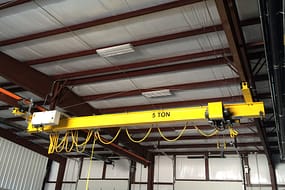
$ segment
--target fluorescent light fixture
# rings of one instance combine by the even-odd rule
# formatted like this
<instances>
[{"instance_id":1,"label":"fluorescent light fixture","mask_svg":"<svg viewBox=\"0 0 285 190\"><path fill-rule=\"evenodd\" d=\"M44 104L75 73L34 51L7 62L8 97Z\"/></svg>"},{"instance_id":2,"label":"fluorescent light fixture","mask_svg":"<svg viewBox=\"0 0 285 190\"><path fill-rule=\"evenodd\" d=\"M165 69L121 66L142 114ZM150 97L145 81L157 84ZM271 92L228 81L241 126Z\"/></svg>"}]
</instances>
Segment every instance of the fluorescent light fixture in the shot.
<instances>
[{"instance_id":1,"label":"fluorescent light fixture","mask_svg":"<svg viewBox=\"0 0 285 190\"><path fill-rule=\"evenodd\" d=\"M97 54L103 57L108 57L124 54L130 53L135 51L132 45L130 44L122 44L124 45L120 45L106 48L98 49L96 50Z\"/></svg>"},{"instance_id":2,"label":"fluorescent light fixture","mask_svg":"<svg viewBox=\"0 0 285 190\"><path fill-rule=\"evenodd\" d=\"M142 95L149 98L157 97L161 97L168 96L172 95L172 94L169 89L165 89L163 90L152 91L144 92L143 91Z\"/></svg>"}]
</instances>

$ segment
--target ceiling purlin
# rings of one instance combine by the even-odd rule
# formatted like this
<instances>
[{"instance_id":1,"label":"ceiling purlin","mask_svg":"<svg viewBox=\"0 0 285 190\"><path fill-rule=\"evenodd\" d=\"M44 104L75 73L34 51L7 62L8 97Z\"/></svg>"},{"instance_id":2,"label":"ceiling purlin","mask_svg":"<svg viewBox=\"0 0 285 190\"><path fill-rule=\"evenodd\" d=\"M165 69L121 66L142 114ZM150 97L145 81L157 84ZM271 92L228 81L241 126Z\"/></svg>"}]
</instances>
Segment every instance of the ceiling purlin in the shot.
<instances>
[{"instance_id":1,"label":"ceiling purlin","mask_svg":"<svg viewBox=\"0 0 285 190\"><path fill-rule=\"evenodd\" d=\"M65 27L60 28L42 32L31 34L25 36L21 36L16 38L0 41L0 46L10 45L16 43L32 40L45 37L59 34L69 32L96 26L119 21L127 19L144 15L157 12L162 11L187 5L202 1L203 0L178 0L180 1L176 1L158 5L138 10L128 12L116 15L95 20L77 24L72 25Z\"/></svg>"},{"instance_id":2,"label":"ceiling purlin","mask_svg":"<svg viewBox=\"0 0 285 190\"><path fill-rule=\"evenodd\" d=\"M53 84L53 80L47 76L18 61L15 59L1 52L0 53L0 70L1 76L14 83L26 89L44 99L49 94ZM67 89L64 97L64 101L57 105L63 108L75 115L91 115L96 114L100 112L92 107L88 104L84 102L81 98L71 91L71 90ZM128 154L127 150L120 149L120 151L131 159L135 159L137 162L137 157L134 157L133 153ZM108 148L115 152L118 151L118 146L112 143ZM126 139L120 139L124 142ZM133 149L134 153L137 149Z\"/></svg>"}]
</instances>

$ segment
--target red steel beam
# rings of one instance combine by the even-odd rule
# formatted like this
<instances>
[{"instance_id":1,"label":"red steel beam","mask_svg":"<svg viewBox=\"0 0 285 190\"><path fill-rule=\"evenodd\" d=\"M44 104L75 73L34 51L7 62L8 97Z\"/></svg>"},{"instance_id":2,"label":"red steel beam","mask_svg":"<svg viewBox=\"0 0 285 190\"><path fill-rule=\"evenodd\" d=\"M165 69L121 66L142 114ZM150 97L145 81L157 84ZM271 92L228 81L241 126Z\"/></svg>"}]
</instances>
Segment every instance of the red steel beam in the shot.
<instances>
[{"instance_id":1,"label":"red steel beam","mask_svg":"<svg viewBox=\"0 0 285 190\"><path fill-rule=\"evenodd\" d=\"M213 148L217 147L217 145L213 143L206 143L200 144L202 143L196 144L192 143L194 144L176 144L158 145L158 146L154 148L154 146L152 145L142 146L148 149L172 149L191 148L197 149L202 148ZM252 142L248 143L238 143L237 146L240 147L249 147L262 146L262 143L260 142ZM227 142L227 146L230 147L231 145L230 146Z\"/></svg>"},{"instance_id":2,"label":"red steel beam","mask_svg":"<svg viewBox=\"0 0 285 190\"><path fill-rule=\"evenodd\" d=\"M141 95L142 92L145 92L153 90L157 90L170 89L171 91L196 89L207 88L225 86L236 84L239 84L239 78L227 78L229 79L224 79L208 81L202 82L190 83L174 85L164 86L157 87L149 89L143 89L127 91L116 92L100 94L84 96L81 98L85 101L89 101L106 99L124 97Z\"/></svg>"},{"instance_id":3,"label":"red steel beam","mask_svg":"<svg viewBox=\"0 0 285 190\"><path fill-rule=\"evenodd\" d=\"M181 130L185 127L183 126L176 126L174 127L160 127L161 131L170 132L172 132L176 130ZM128 131L132 134L142 133L146 133L148 129L149 128L139 128L135 129L129 128ZM248 123L246 124L241 124L237 126L234 126L235 129L241 129L256 125L253 123ZM214 128L209 125L197 125L198 128L202 130L210 130ZM152 133L156 133L158 132L157 128L153 128ZM188 129L191 128L195 129L193 127L189 126Z\"/></svg>"},{"instance_id":4,"label":"red steel beam","mask_svg":"<svg viewBox=\"0 0 285 190\"><path fill-rule=\"evenodd\" d=\"M163 153L161 152L156 152L153 154L158 155L165 155L163 154L170 155L200 155L204 155L210 153L212 155L221 155L221 151L207 151L209 152L201 151L191 151L193 152L185 151L163 151ZM240 154L252 154L250 153L255 152L259 154L264 154L264 151L258 150L255 151L251 150L249 151L239 151ZM235 155L238 153L235 151L231 151L225 150L223 151L225 155L233 154ZM210 157L209 159L211 159Z\"/></svg>"},{"instance_id":5,"label":"red steel beam","mask_svg":"<svg viewBox=\"0 0 285 190\"><path fill-rule=\"evenodd\" d=\"M140 46L155 43L162 42L175 39L188 37L190 36L199 35L211 32L219 31L223 29L221 25L215 25L217 26L212 26L199 29L192 30L175 33L162 36L159 36L141 40L126 42L132 44L132 46ZM44 58L32 60L24 62L25 64L32 65L41 64L49 62L56 61L73 58L90 55L96 54L96 50L98 49L110 47L111 46L103 46L105 47L100 47L96 49L86 50L75 52L60 55ZM114 44L112 46L122 45L120 44Z\"/></svg>"},{"instance_id":6,"label":"red steel beam","mask_svg":"<svg viewBox=\"0 0 285 190\"><path fill-rule=\"evenodd\" d=\"M245 81L250 83L251 86L252 84L252 79L249 62L247 57L246 46L240 22L237 11L235 6L235 2L232 0L215 0L217 7L222 23L223 28L225 32L233 58L234 64L238 71L241 81Z\"/></svg>"},{"instance_id":7,"label":"red steel beam","mask_svg":"<svg viewBox=\"0 0 285 190\"><path fill-rule=\"evenodd\" d=\"M15 6L29 2L31 2L31 0L11 0L13 1L9 1L5 3L1 3L0 6L0 10L1 10Z\"/></svg>"},{"instance_id":8,"label":"red steel beam","mask_svg":"<svg viewBox=\"0 0 285 190\"><path fill-rule=\"evenodd\" d=\"M225 138L230 138L229 134L225 134L227 135L216 135L212 137L206 137L199 135L186 135L179 138L179 140L197 140L212 139L216 140L217 139L219 140ZM238 137L239 138L246 138L259 137L258 134L254 133L247 133L241 134L239 132ZM144 142L162 141L164 141L165 140L161 137L148 137ZM167 136L167 138L172 139L176 138L178 136L172 135L171 136Z\"/></svg>"},{"instance_id":9,"label":"red steel beam","mask_svg":"<svg viewBox=\"0 0 285 190\"><path fill-rule=\"evenodd\" d=\"M138 10L128 12L117 15L99 19L69 26L42 32L38 33L31 34L24 36L19 37L12 39L4 40L0 42L0 46L10 45L16 43L32 40L45 37L59 34L78 30L96 26L119 21L131 18L140 16L170 9L180 7L182 6L191 4L202 1L203 0L179 0L177 1L171 2L150 7Z\"/></svg>"},{"instance_id":10,"label":"red steel beam","mask_svg":"<svg viewBox=\"0 0 285 190\"><path fill-rule=\"evenodd\" d=\"M28 66L5 54L0 51L0 72L2 76L16 84L25 88L44 99L50 92L53 85L53 80L47 76L33 69ZM64 101L58 105L65 108L68 112L69 111L75 115L92 115L95 113L100 113L95 109L93 107L86 103L78 96L70 90L66 88L66 92L64 95ZM114 143L109 145L109 147L113 147L112 151L116 152L119 148ZM130 159L137 159L132 155L136 153L128 154L126 151L126 156L129 156Z\"/></svg>"},{"instance_id":11,"label":"red steel beam","mask_svg":"<svg viewBox=\"0 0 285 190\"><path fill-rule=\"evenodd\" d=\"M215 98L203 99L184 101L172 102L164 103L152 104L142 105L128 106L124 107L108 108L104 109L100 109L100 111L102 114L113 113L128 112L133 111L148 110L155 109L160 109L177 107L196 106L200 105L204 105L210 102L222 101L226 103L227 102L239 102L243 101L243 96L232 96L230 97L221 97Z\"/></svg>"},{"instance_id":12,"label":"red steel beam","mask_svg":"<svg viewBox=\"0 0 285 190\"><path fill-rule=\"evenodd\" d=\"M229 49L216 49L218 50L213 50L202 52L187 54L176 56L163 58L159 59L143 61L139 62L131 63L118 66L114 66L96 69L87 70L70 73L54 75L52 77L58 80L61 79L68 79L83 76L100 74L104 73L108 73L125 70L132 69L136 69L145 67L150 66L160 65L164 64L168 64L172 62L175 62L188 60L209 56L216 55L220 55L224 53L229 53Z\"/></svg>"},{"instance_id":13,"label":"red steel beam","mask_svg":"<svg viewBox=\"0 0 285 190\"><path fill-rule=\"evenodd\" d=\"M215 58L217 59L212 59L200 61L185 63L180 64L163 66L161 67L144 69L136 71L127 71L122 73L110 74L99 76L94 76L76 79L71 79L67 81L68 86L69 85L77 85L91 83L109 80L111 80L129 77L134 77L159 73L175 71L190 69L197 68L201 68L209 66L221 65L227 63L227 60L223 58Z\"/></svg>"},{"instance_id":14,"label":"red steel beam","mask_svg":"<svg viewBox=\"0 0 285 190\"><path fill-rule=\"evenodd\" d=\"M158 36L146 39L134 41L126 42L131 44L134 46L140 46L149 44L154 43L161 42L169 40L174 40L174 39L187 37L195 35L199 35L211 32L220 31L222 30L222 25L217 25L215 26L211 26L198 29L191 30L162 36ZM86 50L75 52L64 54L59 55L45 58L37 59L24 62L29 65L33 65L46 63L49 62L56 61L73 58L90 55L96 54L96 49L91 49L93 50ZM259 23L259 19L252 19L248 20L246 20L241 24L255 24ZM113 44L112 46L121 45L119 44ZM105 47L101 47L97 49L103 48L107 48Z\"/></svg>"},{"instance_id":15,"label":"red steel beam","mask_svg":"<svg viewBox=\"0 0 285 190\"><path fill-rule=\"evenodd\" d=\"M44 99L49 94L54 82L51 78L27 66L15 59L1 52L0 53L0 72L2 76L15 84L23 87L27 90L35 94ZM99 112L89 105L83 102L81 98L71 91L72 90L67 89L65 95L65 101L59 104L62 107L71 106L66 109L74 115L90 115ZM72 106L73 105L79 105L77 106Z\"/></svg>"}]
</instances>

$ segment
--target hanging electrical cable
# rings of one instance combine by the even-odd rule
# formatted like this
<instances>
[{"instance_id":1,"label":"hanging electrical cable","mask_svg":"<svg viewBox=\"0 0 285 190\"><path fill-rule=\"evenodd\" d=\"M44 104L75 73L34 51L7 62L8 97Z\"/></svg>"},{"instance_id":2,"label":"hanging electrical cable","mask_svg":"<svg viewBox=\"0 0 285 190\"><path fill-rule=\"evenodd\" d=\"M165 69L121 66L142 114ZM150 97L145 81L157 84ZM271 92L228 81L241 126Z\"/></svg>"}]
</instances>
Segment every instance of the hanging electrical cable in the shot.
<instances>
[{"instance_id":1,"label":"hanging electrical cable","mask_svg":"<svg viewBox=\"0 0 285 190\"><path fill-rule=\"evenodd\" d=\"M65 146L65 151L68 153L72 151L74 146L74 142L72 139L71 144L71 145L69 149L68 150L69 140L69 135L68 134L71 133L71 134L74 132L70 131L65 132L67 133L67 135Z\"/></svg>"},{"instance_id":2,"label":"hanging electrical cable","mask_svg":"<svg viewBox=\"0 0 285 190\"><path fill-rule=\"evenodd\" d=\"M169 138L165 137L160 128L157 128L159 133L163 139L169 142L174 142L178 140L183 134L185 131L187 127L188 122L187 121L184 127L176 138L172 139L167 139Z\"/></svg>"},{"instance_id":3,"label":"hanging electrical cable","mask_svg":"<svg viewBox=\"0 0 285 190\"><path fill-rule=\"evenodd\" d=\"M199 129L195 124L194 127L201 135L202 135L206 137L211 137L219 133L219 130L216 129L212 132L208 134Z\"/></svg>"},{"instance_id":4,"label":"hanging electrical cable","mask_svg":"<svg viewBox=\"0 0 285 190\"><path fill-rule=\"evenodd\" d=\"M89 181L91 172L92 164L93 157L94 155L95 145L98 138L95 132L93 134L92 132L94 138L93 141L91 153L90 160L88 168L88 170L86 182L86 188L84 189L89 190Z\"/></svg>"},{"instance_id":5,"label":"hanging electrical cable","mask_svg":"<svg viewBox=\"0 0 285 190\"><path fill-rule=\"evenodd\" d=\"M107 145L112 143L116 140L119 135L121 131L121 129L120 127L117 133L112 140L107 142L108 141L103 140L100 135L99 131L96 131L96 134L100 142Z\"/></svg>"},{"instance_id":6,"label":"hanging electrical cable","mask_svg":"<svg viewBox=\"0 0 285 190\"><path fill-rule=\"evenodd\" d=\"M230 126L229 125L229 130L230 136L231 138L235 138L238 134L238 131L234 129Z\"/></svg>"},{"instance_id":7,"label":"hanging electrical cable","mask_svg":"<svg viewBox=\"0 0 285 190\"><path fill-rule=\"evenodd\" d=\"M149 128L149 129L146 134L142 139L138 140L133 139L130 134L128 130L128 128L125 129L127 130L125 130L128 137L132 142L136 143L140 143L144 141L150 134L152 130L152 128Z\"/></svg>"}]
</instances>

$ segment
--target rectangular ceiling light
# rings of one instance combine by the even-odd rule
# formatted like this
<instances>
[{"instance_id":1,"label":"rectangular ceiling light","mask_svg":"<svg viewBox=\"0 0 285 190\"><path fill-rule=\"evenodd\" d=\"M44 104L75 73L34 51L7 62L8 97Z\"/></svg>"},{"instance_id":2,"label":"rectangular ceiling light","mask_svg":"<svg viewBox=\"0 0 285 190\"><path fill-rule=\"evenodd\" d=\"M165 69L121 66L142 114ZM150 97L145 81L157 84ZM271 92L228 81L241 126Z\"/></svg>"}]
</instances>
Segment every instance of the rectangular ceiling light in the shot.
<instances>
[{"instance_id":1,"label":"rectangular ceiling light","mask_svg":"<svg viewBox=\"0 0 285 190\"><path fill-rule=\"evenodd\" d=\"M124 54L130 53L135 51L132 45L130 44L122 44L124 45L120 45L106 48L98 49L96 50L97 54L103 57L108 57Z\"/></svg>"},{"instance_id":2,"label":"rectangular ceiling light","mask_svg":"<svg viewBox=\"0 0 285 190\"><path fill-rule=\"evenodd\" d=\"M163 90L152 91L144 92L143 91L142 95L149 98L156 97L161 97L168 96L172 95L172 94L169 89L165 89Z\"/></svg>"}]
</instances>

